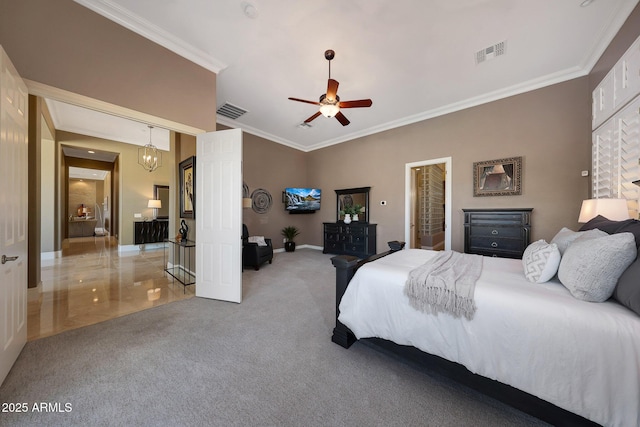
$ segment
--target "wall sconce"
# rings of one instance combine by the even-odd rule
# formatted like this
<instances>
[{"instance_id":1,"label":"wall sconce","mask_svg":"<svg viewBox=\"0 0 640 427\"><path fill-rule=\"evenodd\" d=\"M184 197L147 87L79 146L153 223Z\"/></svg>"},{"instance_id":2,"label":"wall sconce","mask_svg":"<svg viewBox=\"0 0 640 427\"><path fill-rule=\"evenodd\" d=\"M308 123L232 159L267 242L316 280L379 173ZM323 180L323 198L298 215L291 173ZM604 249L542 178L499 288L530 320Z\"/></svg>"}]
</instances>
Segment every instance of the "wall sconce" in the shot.
<instances>
[{"instance_id":1,"label":"wall sconce","mask_svg":"<svg viewBox=\"0 0 640 427\"><path fill-rule=\"evenodd\" d=\"M157 216L157 209L161 208L162 206L161 200L157 200L151 199L149 200L148 201L148 208L152 208L153 210L153 214L154 220Z\"/></svg>"},{"instance_id":2,"label":"wall sconce","mask_svg":"<svg viewBox=\"0 0 640 427\"><path fill-rule=\"evenodd\" d=\"M252 199L250 198L243 198L242 201L242 207L246 209L252 207Z\"/></svg>"},{"instance_id":3,"label":"wall sconce","mask_svg":"<svg viewBox=\"0 0 640 427\"><path fill-rule=\"evenodd\" d=\"M602 199L589 199L583 201L578 220L579 223L585 223L599 215L601 215L610 220L615 221L630 219L626 199L620 199L604 198Z\"/></svg>"}]
</instances>

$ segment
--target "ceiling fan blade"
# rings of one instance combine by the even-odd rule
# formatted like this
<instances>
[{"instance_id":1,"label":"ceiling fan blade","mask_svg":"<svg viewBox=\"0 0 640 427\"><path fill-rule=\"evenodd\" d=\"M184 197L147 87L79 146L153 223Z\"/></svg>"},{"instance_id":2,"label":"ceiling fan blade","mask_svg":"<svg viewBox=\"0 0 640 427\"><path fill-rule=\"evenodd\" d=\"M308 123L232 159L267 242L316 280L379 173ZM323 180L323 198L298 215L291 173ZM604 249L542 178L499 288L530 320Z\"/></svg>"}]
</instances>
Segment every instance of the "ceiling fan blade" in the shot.
<instances>
[{"instance_id":1,"label":"ceiling fan blade","mask_svg":"<svg viewBox=\"0 0 640 427\"><path fill-rule=\"evenodd\" d=\"M308 123L315 119L316 118L321 115L321 113L320 111L316 112L316 113L305 120L304 123Z\"/></svg>"},{"instance_id":2,"label":"ceiling fan blade","mask_svg":"<svg viewBox=\"0 0 640 427\"><path fill-rule=\"evenodd\" d=\"M361 100L345 101L339 102L339 107L342 108L352 108L369 107L373 104L371 99L363 99Z\"/></svg>"},{"instance_id":3,"label":"ceiling fan blade","mask_svg":"<svg viewBox=\"0 0 640 427\"><path fill-rule=\"evenodd\" d=\"M333 79L329 79L328 82L326 97L327 100L336 100L337 92L339 84L339 82Z\"/></svg>"},{"instance_id":4,"label":"ceiling fan blade","mask_svg":"<svg viewBox=\"0 0 640 427\"><path fill-rule=\"evenodd\" d=\"M316 101L310 101L297 98L290 97L287 99L291 100L306 103L316 105L320 105L320 103Z\"/></svg>"},{"instance_id":5,"label":"ceiling fan blade","mask_svg":"<svg viewBox=\"0 0 640 427\"><path fill-rule=\"evenodd\" d=\"M339 111L335 116L336 119L344 126L348 125L351 122L342 114L343 113Z\"/></svg>"}]
</instances>

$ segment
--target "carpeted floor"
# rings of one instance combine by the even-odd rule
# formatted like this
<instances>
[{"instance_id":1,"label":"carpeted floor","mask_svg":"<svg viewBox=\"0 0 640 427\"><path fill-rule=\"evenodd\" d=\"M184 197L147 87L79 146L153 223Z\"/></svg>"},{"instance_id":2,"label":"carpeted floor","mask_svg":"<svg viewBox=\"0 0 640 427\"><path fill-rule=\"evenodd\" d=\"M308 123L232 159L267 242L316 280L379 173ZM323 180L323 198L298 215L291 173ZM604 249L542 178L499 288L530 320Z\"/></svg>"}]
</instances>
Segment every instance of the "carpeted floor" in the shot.
<instances>
[{"instance_id":1,"label":"carpeted floor","mask_svg":"<svg viewBox=\"0 0 640 427\"><path fill-rule=\"evenodd\" d=\"M265 265L258 271L244 270L244 301L239 304L196 298L176 302L28 343L0 390L2 409L9 409L9 404L26 403L26 413L7 412L0 414L0 426L23 426L61 425L68 426L383 426L532 426L544 423L444 378L431 374L360 343L346 350L329 341L334 323L334 270L329 260L331 256L311 249L299 249L293 253L277 253L272 265Z\"/></svg>"}]
</instances>

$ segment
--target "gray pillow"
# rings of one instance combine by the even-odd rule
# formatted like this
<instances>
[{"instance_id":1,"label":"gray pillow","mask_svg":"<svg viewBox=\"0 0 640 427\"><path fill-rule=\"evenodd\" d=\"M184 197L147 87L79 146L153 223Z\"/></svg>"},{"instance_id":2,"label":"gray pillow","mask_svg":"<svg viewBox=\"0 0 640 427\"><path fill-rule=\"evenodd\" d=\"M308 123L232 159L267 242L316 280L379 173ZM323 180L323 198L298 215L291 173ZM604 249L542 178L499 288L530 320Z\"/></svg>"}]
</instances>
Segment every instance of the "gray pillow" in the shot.
<instances>
[{"instance_id":1,"label":"gray pillow","mask_svg":"<svg viewBox=\"0 0 640 427\"><path fill-rule=\"evenodd\" d=\"M579 299L592 302L602 302L610 298L621 275L637 257L637 251L633 234L629 233L620 233L594 238L590 237L575 239L571 245L567 248L562 258L558 272L558 276L562 284L567 287L573 296Z\"/></svg>"},{"instance_id":2,"label":"gray pillow","mask_svg":"<svg viewBox=\"0 0 640 427\"><path fill-rule=\"evenodd\" d=\"M640 257L638 257L624 272L619 279L617 285L613 294L613 298L623 305L640 315Z\"/></svg>"},{"instance_id":3,"label":"gray pillow","mask_svg":"<svg viewBox=\"0 0 640 427\"><path fill-rule=\"evenodd\" d=\"M563 255L566 250L576 239L581 237L584 238L603 237L607 235L607 233L603 231L596 229L592 230L575 232L565 227L563 227L554 237L551 241L551 244L555 243L556 244L561 255Z\"/></svg>"}]
</instances>

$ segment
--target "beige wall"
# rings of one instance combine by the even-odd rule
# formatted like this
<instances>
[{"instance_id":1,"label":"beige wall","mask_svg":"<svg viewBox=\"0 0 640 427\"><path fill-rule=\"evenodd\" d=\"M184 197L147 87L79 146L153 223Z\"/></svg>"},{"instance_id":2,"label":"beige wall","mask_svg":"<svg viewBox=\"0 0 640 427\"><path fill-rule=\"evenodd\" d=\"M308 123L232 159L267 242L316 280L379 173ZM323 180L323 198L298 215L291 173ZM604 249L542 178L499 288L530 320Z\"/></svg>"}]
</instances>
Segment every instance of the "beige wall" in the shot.
<instances>
[{"instance_id":1,"label":"beige wall","mask_svg":"<svg viewBox=\"0 0 640 427\"><path fill-rule=\"evenodd\" d=\"M191 62L70 0L27 0L23 1L0 0L0 43L4 48L22 77L34 81L113 104L210 131L215 130L216 116L216 78L215 74Z\"/></svg>"},{"instance_id":2,"label":"beige wall","mask_svg":"<svg viewBox=\"0 0 640 427\"><path fill-rule=\"evenodd\" d=\"M41 203L40 207L41 211L41 252L53 252L55 249L55 234L57 227L55 226L56 210L56 202L55 198L56 194L55 187L56 178L55 173L55 143L53 139L43 138L41 146Z\"/></svg>"},{"instance_id":3,"label":"beige wall","mask_svg":"<svg viewBox=\"0 0 640 427\"><path fill-rule=\"evenodd\" d=\"M580 176L581 170L590 170L590 97L587 78L585 77L388 131L308 153L308 180L310 185L322 187L324 195L322 209L311 221L306 230L305 243L322 245L322 221L335 221L336 200L331 194L334 189L371 186L370 222L378 224L378 251L386 250L389 240L405 240L405 164L444 157L452 157L452 249L463 251L463 208L534 207L532 239L550 239L563 226L575 228L581 201L588 197L589 179ZM473 197L473 162L515 156L523 156L523 191L521 196ZM387 206L380 206L381 200L387 200Z\"/></svg>"},{"instance_id":4,"label":"beige wall","mask_svg":"<svg viewBox=\"0 0 640 427\"><path fill-rule=\"evenodd\" d=\"M56 139L59 144L78 147L92 148L97 150L118 153L120 161L119 179L120 191L120 230L111 230L113 234L117 234L120 245L133 245L134 213L140 213L143 217L152 218L154 210L147 208L148 200L153 198L154 185L170 185L172 169L169 165L175 161L172 153L163 151L163 166L151 173L142 168L137 162L138 146L61 131L56 131Z\"/></svg>"},{"instance_id":5,"label":"beige wall","mask_svg":"<svg viewBox=\"0 0 640 427\"><path fill-rule=\"evenodd\" d=\"M243 137L243 180L249 188L250 194L257 189L263 189L269 192L272 198L272 205L269 211L264 214L257 213L251 209L243 209L243 221L247 226L251 235L263 235L271 239L275 248L284 248L283 239L280 232L285 226L294 226L300 229L301 233L295 240L298 245L312 242L311 228L309 226L312 217L319 214L290 214L285 211L282 201L282 193L286 187L305 187L315 185L307 180L307 162L308 154L300 151L244 132ZM322 204L326 194L322 194ZM219 126L219 131L226 128Z\"/></svg>"},{"instance_id":6,"label":"beige wall","mask_svg":"<svg viewBox=\"0 0 640 427\"><path fill-rule=\"evenodd\" d=\"M275 204L266 216L245 210L245 219L254 234L261 233L278 241L279 229L286 224L302 227L299 243L322 245L321 221L335 221L335 198L332 192L337 188L372 186L371 221L379 224L378 251L386 248L386 241L404 238L404 163L446 156L453 156L453 249L462 248L461 209L468 207L534 207L533 238L550 238L560 225L575 226L580 200L588 196L589 179L580 177L579 171L590 169L590 91L639 32L637 8L594 70L590 79L586 77L309 153L303 153L245 134L245 180L251 189L266 188L272 195ZM143 112L208 130L215 130L215 75L153 43L69 0L0 0L0 41L19 71L25 78ZM472 162L518 155L524 156L523 196L472 198ZM314 215L295 217L283 213L279 195L284 187L293 185L321 187L323 191L322 210ZM122 164L123 189L132 186L131 195L123 198L122 229L129 229L130 219L147 190L127 178L129 166ZM389 201L386 207L378 205L381 199Z\"/></svg>"},{"instance_id":7,"label":"beige wall","mask_svg":"<svg viewBox=\"0 0 640 427\"><path fill-rule=\"evenodd\" d=\"M97 200L97 189L98 185L103 186L103 181L73 179L69 179L69 185L68 189L69 193L68 204L68 212L74 216L79 216L78 209L81 205L89 210L90 214L89 216L95 216L95 204Z\"/></svg>"},{"instance_id":8,"label":"beige wall","mask_svg":"<svg viewBox=\"0 0 640 427\"><path fill-rule=\"evenodd\" d=\"M301 180L307 186L319 187L323 190L322 208L317 214L297 218L297 225L303 229L298 244L322 245L322 223L335 221L336 200L333 189L372 186L370 221L378 224L378 251L387 250L386 241L404 239L404 176L406 163L452 156L452 249L463 250L463 208L533 207L532 239L550 239L563 226L578 228L577 217L582 199L590 197L590 177L581 177L580 171L591 170L591 92L622 54L640 34L640 6L637 6L590 75L523 94L304 154L300 161L308 170L279 169L281 164L278 156L270 157L268 153L276 144L262 140L260 150L252 149L245 138L245 177L258 176L264 181L279 180L273 187L291 185L289 181ZM521 196L473 197L472 162L513 156L523 156L523 192ZM278 228L268 225L282 219L280 215L263 218L245 210L245 222L252 223L252 234L265 234ZM270 178L247 165L269 164ZM381 200L387 200L387 206L380 206Z\"/></svg>"}]
</instances>

